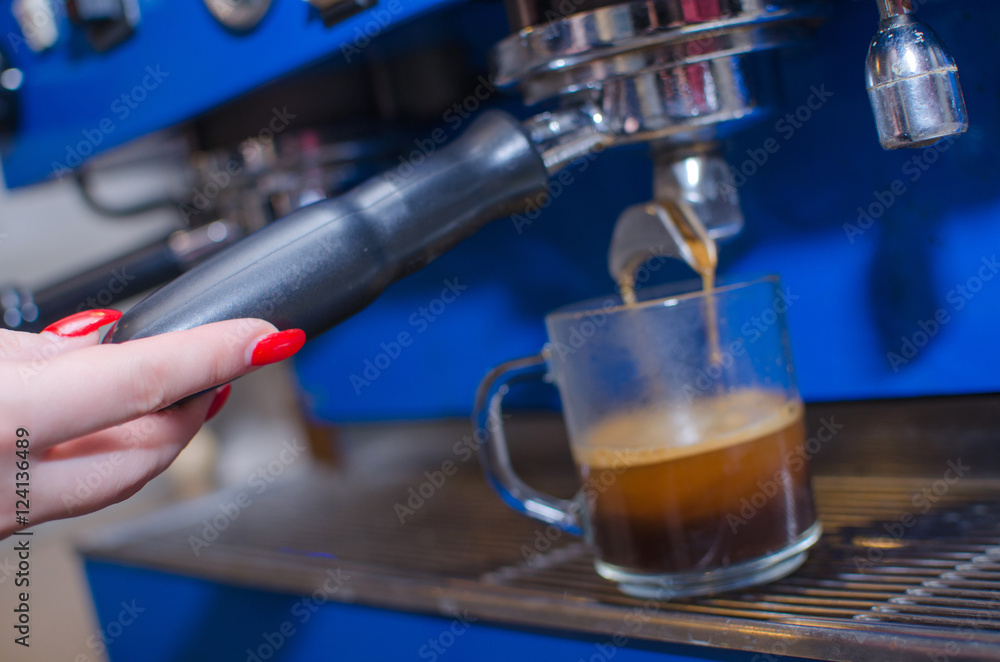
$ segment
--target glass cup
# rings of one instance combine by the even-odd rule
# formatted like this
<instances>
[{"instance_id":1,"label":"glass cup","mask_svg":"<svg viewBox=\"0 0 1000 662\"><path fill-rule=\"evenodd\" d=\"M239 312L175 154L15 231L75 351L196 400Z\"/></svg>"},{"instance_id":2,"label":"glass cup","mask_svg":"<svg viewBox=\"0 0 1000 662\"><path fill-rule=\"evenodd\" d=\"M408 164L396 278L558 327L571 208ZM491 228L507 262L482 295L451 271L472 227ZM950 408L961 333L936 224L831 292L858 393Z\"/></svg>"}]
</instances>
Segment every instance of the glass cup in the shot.
<instances>
[{"instance_id":1,"label":"glass cup","mask_svg":"<svg viewBox=\"0 0 1000 662\"><path fill-rule=\"evenodd\" d=\"M506 502L527 515L585 537L594 549L596 571L632 596L661 598L712 593L775 580L797 569L821 533L814 509L806 452L803 407L795 385L784 313L789 305L776 276L750 282L652 299L626 306L616 297L579 303L550 313L546 318L549 342L540 354L504 363L487 374L477 392L474 422L483 435L482 458L485 472ZM500 406L511 384L527 379L553 382L559 390L573 455L582 486L575 499L564 500L535 491L514 473L507 449Z\"/></svg>"}]
</instances>

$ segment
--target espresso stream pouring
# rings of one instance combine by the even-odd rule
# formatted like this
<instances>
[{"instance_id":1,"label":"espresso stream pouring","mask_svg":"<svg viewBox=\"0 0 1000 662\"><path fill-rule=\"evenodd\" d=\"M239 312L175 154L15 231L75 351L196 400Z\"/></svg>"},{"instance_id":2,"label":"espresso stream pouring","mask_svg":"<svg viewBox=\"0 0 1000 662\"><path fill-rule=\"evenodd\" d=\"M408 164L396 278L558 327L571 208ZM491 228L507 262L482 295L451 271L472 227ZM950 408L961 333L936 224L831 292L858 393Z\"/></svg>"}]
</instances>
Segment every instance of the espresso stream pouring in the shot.
<instances>
[{"instance_id":1,"label":"espresso stream pouring","mask_svg":"<svg viewBox=\"0 0 1000 662\"><path fill-rule=\"evenodd\" d=\"M689 265L703 279L703 288L707 291L713 289L717 262L717 251L716 244L695 212L685 202L670 200L658 200L632 206L623 211L616 222L608 256L608 271L618 285L624 304L635 303L635 273L645 262L654 257L680 259Z\"/></svg>"},{"instance_id":2,"label":"espresso stream pouring","mask_svg":"<svg viewBox=\"0 0 1000 662\"><path fill-rule=\"evenodd\" d=\"M653 256L684 260L701 278L703 291L710 292L715 286L715 274L717 266L717 245L694 210L685 202L678 200L657 200L628 207L617 219L608 256L609 273L618 285L622 301L627 305L636 304L636 271ZM706 329L709 359L713 363L718 363L722 356L718 338L717 314L714 300L708 297L705 301ZM637 337L636 342L640 344L647 341Z\"/></svg>"}]
</instances>

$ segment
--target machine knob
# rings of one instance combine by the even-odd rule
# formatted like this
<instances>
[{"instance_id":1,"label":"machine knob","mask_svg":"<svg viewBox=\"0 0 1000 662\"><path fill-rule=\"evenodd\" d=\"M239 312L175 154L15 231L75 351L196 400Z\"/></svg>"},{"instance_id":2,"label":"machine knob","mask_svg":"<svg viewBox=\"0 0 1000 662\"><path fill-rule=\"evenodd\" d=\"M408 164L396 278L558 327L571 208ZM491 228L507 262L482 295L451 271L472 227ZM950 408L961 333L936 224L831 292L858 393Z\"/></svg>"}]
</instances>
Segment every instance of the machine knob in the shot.
<instances>
[{"instance_id":1,"label":"machine knob","mask_svg":"<svg viewBox=\"0 0 1000 662\"><path fill-rule=\"evenodd\" d=\"M91 46L98 52L104 52L119 44L131 35L139 20L138 0L66 0L66 8L71 21L80 26Z\"/></svg>"},{"instance_id":2,"label":"machine knob","mask_svg":"<svg viewBox=\"0 0 1000 662\"><path fill-rule=\"evenodd\" d=\"M205 4L213 16L223 25L230 29L240 32L246 32L256 27L263 19L271 7L271 0L205 0Z\"/></svg>"},{"instance_id":3,"label":"machine knob","mask_svg":"<svg viewBox=\"0 0 1000 662\"><path fill-rule=\"evenodd\" d=\"M33 52L42 52L52 47L58 40L60 35L57 16L52 0L15 0L11 5L11 10L20 27L24 42ZM11 45L15 44L16 35L12 34L7 36Z\"/></svg>"},{"instance_id":4,"label":"machine knob","mask_svg":"<svg viewBox=\"0 0 1000 662\"><path fill-rule=\"evenodd\" d=\"M881 18L879 29L869 47L866 64L866 85L875 118L881 144L884 149L915 148L928 146L944 138L964 133L969 125L955 61L938 36L913 15L912 0L878 0Z\"/></svg>"}]
</instances>

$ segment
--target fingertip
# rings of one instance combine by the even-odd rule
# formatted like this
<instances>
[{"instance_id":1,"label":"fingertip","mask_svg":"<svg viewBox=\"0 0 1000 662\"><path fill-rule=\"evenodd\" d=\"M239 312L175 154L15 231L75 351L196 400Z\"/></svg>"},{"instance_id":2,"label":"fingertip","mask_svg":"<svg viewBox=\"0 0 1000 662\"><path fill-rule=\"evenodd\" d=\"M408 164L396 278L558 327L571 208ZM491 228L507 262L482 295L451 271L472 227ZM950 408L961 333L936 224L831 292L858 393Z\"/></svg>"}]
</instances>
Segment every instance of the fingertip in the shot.
<instances>
[{"instance_id":1,"label":"fingertip","mask_svg":"<svg viewBox=\"0 0 1000 662\"><path fill-rule=\"evenodd\" d=\"M290 329L263 336L254 343L250 352L250 365L257 367L267 365L285 360L298 352L304 345L307 337L302 329Z\"/></svg>"},{"instance_id":2,"label":"fingertip","mask_svg":"<svg viewBox=\"0 0 1000 662\"><path fill-rule=\"evenodd\" d=\"M76 338L86 336L111 323L117 323L123 313L117 310L109 309L96 309L92 310L82 311L64 318L45 327L41 333L63 338Z\"/></svg>"}]
</instances>

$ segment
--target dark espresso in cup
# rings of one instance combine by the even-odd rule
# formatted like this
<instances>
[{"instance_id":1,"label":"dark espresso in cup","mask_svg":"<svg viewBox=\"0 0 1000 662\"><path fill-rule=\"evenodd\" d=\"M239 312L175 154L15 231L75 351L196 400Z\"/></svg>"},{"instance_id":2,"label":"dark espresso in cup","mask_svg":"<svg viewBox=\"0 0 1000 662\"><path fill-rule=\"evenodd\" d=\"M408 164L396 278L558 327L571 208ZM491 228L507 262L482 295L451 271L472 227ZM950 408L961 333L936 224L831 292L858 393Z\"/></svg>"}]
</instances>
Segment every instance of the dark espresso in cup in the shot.
<instances>
[{"instance_id":1,"label":"dark espresso in cup","mask_svg":"<svg viewBox=\"0 0 1000 662\"><path fill-rule=\"evenodd\" d=\"M615 415L595 426L574 453L588 498L593 539L599 563L637 573L661 574L714 569L761 557L794 544L815 521L804 442L803 403L763 390L746 389L693 401L691 405L673 409L641 410Z\"/></svg>"}]
</instances>

